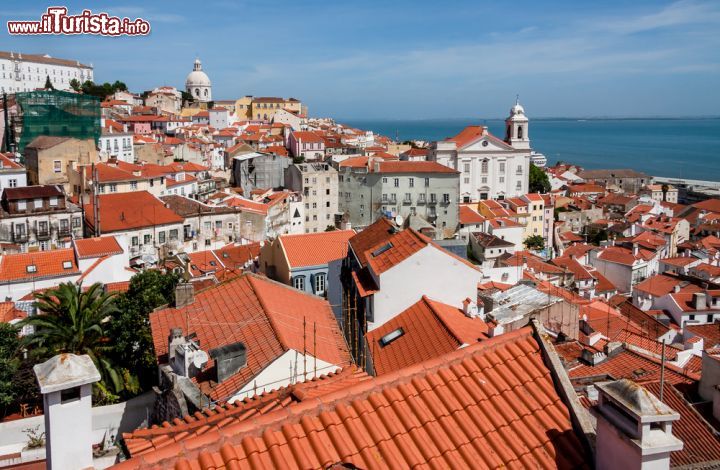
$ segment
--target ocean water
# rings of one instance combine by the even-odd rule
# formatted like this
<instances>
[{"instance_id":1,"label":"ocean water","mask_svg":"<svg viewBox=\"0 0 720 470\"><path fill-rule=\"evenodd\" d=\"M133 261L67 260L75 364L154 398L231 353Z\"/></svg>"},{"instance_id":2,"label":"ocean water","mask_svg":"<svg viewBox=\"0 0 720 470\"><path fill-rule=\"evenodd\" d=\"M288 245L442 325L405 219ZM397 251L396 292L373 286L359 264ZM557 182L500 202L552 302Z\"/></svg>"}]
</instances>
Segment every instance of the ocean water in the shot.
<instances>
[{"instance_id":1,"label":"ocean water","mask_svg":"<svg viewBox=\"0 0 720 470\"><path fill-rule=\"evenodd\" d=\"M651 175L711 181L720 181L720 118L705 119L536 119L530 118L529 133L532 147L547 156L549 166L558 161L570 162L588 168L632 168ZM491 133L504 138L504 120L443 119L439 120L348 120L341 123L401 140L440 140L456 134L467 125L487 125Z\"/></svg>"}]
</instances>

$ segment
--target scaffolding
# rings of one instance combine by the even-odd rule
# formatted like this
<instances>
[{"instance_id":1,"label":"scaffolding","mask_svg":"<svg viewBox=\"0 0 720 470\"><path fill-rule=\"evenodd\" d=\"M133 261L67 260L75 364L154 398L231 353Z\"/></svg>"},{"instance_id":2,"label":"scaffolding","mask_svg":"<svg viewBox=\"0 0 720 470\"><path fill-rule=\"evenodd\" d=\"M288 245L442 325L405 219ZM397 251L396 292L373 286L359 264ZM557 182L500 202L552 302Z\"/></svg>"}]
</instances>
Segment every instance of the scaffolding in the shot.
<instances>
[{"instance_id":1,"label":"scaffolding","mask_svg":"<svg viewBox=\"0 0 720 470\"><path fill-rule=\"evenodd\" d=\"M92 138L98 143L101 132L101 115L100 98L96 97L69 92L51 90L24 92L15 94L16 101L20 109L14 123L15 128L20 130L20 137L17 143L17 150L22 153L26 145L33 141L36 137L44 135L51 136L72 137L83 140Z\"/></svg>"}]
</instances>

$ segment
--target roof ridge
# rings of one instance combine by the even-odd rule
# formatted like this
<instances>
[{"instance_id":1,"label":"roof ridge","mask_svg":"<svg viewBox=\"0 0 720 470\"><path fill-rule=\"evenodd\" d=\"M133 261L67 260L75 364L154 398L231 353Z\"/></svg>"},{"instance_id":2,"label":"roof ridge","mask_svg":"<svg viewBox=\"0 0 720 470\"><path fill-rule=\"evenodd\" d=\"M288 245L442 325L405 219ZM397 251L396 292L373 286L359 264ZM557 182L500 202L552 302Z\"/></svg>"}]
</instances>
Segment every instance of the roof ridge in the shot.
<instances>
[{"instance_id":1,"label":"roof ridge","mask_svg":"<svg viewBox=\"0 0 720 470\"><path fill-rule=\"evenodd\" d=\"M264 299L259 295L254 282L259 281L254 273L248 273L242 277L245 277L255 297L258 301L261 307L263 312L269 323L274 335L283 349L285 351L289 350L287 339L280 333L277 323L269 313L270 309ZM286 285L282 284L283 286L287 287Z\"/></svg>"},{"instance_id":2,"label":"roof ridge","mask_svg":"<svg viewBox=\"0 0 720 470\"><path fill-rule=\"evenodd\" d=\"M422 299L428 307L432 313L435 319L456 341L460 345L464 344L464 343L455 332L449 326L445 321L443 321L442 317L433 304L434 302L443 303L432 299L423 294Z\"/></svg>"}]
</instances>

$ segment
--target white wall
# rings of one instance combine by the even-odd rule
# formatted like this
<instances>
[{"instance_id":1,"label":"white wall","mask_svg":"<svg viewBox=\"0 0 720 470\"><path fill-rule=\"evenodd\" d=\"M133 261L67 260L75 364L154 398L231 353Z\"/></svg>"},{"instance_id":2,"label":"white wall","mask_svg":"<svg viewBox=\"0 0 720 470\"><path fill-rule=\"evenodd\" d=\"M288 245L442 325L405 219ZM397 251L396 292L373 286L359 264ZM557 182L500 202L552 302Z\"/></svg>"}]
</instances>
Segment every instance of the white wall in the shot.
<instances>
[{"instance_id":1,"label":"white wall","mask_svg":"<svg viewBox=\"0 0 720 470\"><path fill-rule=\"evenodd\" d=\"M368 322L368 331L375 329L421 299L424 294L435 300L460 308L466 298L476 299L477 293L477 284L483 280L483 273L469 266L432 245L428 245L402 262L380 275L380 291L373 295L374 322Z\"/></svg>"},{"instance_id":2,"label":"white wall","mask_svg":"<svg viewBox=\"0 0 720 470\"><path fill-rule=\"evenodd\" d=\"M340 367L315 358L309 354L304 355L298 351L290 349L270 364L253 379L227 401L232 402L253 396L257 394L274 390L287 386L293 383L310 380L316 376L324 375L333 372L338 371ZM308 347L312 348L311 339Z\"/></svg>"}]
</instances>

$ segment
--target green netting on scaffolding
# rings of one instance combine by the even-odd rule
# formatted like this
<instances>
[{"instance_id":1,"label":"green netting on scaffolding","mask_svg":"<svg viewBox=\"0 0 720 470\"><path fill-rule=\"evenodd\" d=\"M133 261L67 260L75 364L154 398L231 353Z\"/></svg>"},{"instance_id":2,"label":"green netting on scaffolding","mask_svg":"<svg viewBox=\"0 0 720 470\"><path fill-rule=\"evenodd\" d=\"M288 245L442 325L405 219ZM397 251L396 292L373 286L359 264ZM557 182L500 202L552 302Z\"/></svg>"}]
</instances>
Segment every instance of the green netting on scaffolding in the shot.
<instances>
[{"instance_id":1,"label":"green netting on scaffolding","mask_svg":"<svg viewBox=\"0 0 720 470\"><path fill-rule=\"evenodd\" d=\"M36 137L44 135L73 137L80 139L94 139L97 145L101 132L101 115L100 98L68 92L52 90L53 91L36 91L19 93L15 95L17 103L21 109L22 129L18 144L18 151L23 152L26 145L33 141Z\"/></svg>"}]
</instances>

